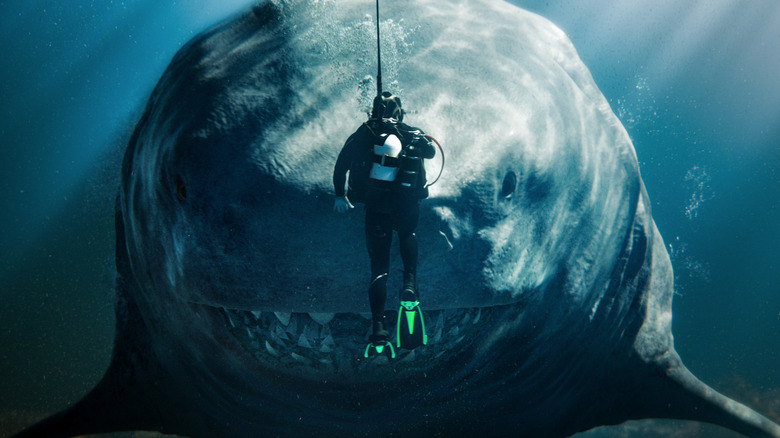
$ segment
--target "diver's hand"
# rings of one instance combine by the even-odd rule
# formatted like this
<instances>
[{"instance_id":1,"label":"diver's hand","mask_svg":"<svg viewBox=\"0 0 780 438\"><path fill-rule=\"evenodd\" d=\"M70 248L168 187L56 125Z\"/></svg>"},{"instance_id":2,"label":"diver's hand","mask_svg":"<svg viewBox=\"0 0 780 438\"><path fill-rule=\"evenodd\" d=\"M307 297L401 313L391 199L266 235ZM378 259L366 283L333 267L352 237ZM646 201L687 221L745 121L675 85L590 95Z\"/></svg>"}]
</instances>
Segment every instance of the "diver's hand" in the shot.
<instances>
[{"instance_id":1,"label":"diver's hand","mask_svg":"<svg viewBox=\"0 0 780 438\"><path fill-rule=\"evenodd\" d=\"M334 207L334 211L340 213L344 213L353 208L354 207L346 196L344 196L335 198Z\"/></svg>"}]
</instances>

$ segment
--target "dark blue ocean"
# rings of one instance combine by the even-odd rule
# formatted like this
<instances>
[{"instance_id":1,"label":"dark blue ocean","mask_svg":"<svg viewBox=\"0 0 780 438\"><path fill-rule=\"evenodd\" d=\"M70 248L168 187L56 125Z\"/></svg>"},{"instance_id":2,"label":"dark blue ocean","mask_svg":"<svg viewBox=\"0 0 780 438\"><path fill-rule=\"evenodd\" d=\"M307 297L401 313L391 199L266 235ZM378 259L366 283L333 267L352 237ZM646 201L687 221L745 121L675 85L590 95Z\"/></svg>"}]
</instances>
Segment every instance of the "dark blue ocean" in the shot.
<instances>
[{"instance_id":1,"label":"dark blue ocean","mask_svg":"<svg viewBox=\"0 0 780 438\"><path fill-rule=\"evenodd\" d=\"M597 0L569 1L513 0L515 4L547 17L566 32L633 141L657 225L668 247L675 272L673 328L676 349L690 370L706 383L780 422L780 1L695 0L680 2L665 0ZM0 313L0 438L71 404L92 388L108 365L113 337L113 205L123 147L155 82L176 51L199 31L252 3L245 0L69 0L0 0ZM694 423L669 421L645 421L587 432L582 437L735 437L735 433Z\"/></svg>"}]
</instances>

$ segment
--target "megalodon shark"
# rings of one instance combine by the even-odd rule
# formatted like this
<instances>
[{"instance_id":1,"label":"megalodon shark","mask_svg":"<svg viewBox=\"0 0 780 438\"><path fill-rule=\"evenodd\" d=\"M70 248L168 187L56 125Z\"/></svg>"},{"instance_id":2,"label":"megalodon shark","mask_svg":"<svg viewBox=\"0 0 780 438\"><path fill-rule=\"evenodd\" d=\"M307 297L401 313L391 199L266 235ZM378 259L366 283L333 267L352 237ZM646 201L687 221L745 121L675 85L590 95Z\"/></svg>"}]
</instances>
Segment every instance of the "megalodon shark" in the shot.
<instances>
[{"instance_id":1,"label":"megalodon shark","mask_svg":"<svg viewBox=\"0 0 780 438\"><path fill-rule=\"evenodd\" d=\"M68 409L24 431L18 436L64 436L144 429L192 437L304 436L472 436L557 437L637 418L675 418L711 422L750 436L780 437L780 427L751 409L714 391L688 371L675 351L671 332L672 266L662 238L655 226L631 141L564 33L545 19L506 3L476 0L449 2L427 0L382 2L381 35L385 86L403 99L409 123L419 126L443 144L447 165L422 206L417 234L421 246L418 279L430 344L410 351L399 349L396 359L362 357L369 330L367 289L370 278L360 207L343 216L333 212L332 168L345 139L362 121L376 91L376 18L371 1L265 1L195 37L178 52L155 87L126 147L116 205L116 337L110 367L94 391ZM427 162L429 177L442 170L441 154ZM396 259L389 286L400 286ZM391 292L387 310L397 305Z\"/></svg>"}]
</instances>

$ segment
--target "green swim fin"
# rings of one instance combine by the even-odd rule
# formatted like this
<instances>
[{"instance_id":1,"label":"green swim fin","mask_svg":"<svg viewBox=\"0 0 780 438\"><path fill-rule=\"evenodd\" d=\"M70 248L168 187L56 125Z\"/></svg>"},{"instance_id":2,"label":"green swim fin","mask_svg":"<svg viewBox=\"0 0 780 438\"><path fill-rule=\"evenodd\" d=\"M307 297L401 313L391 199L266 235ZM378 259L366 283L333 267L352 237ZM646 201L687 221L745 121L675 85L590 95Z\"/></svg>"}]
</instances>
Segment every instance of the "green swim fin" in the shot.
<instances>
[{"instance_id":1,"label":"green swim fin","mask_svg":"<svg viewBox=\"0 0 780 438\"><path fill-rule=\"evenodd\" d=\"M383 354L387 355L390 359L394 359L396 356L392 343L386 340L382 340L368 343L365 349L364 356L366 358L373 356L383 355Z\"/></svg>"},{"instance_id":2,"label":"green swim fin","mask_svg":"<svg viewBox=\"0 0 780 438\"><path fill-rule=\"evenodd\" d=\"M426 335L423 313L419 306L419 301L403 301L402 299L398 314L396 339L398 348L413 349L423 345L427 345L427 333Z\"/></svg>"}]
</instances>

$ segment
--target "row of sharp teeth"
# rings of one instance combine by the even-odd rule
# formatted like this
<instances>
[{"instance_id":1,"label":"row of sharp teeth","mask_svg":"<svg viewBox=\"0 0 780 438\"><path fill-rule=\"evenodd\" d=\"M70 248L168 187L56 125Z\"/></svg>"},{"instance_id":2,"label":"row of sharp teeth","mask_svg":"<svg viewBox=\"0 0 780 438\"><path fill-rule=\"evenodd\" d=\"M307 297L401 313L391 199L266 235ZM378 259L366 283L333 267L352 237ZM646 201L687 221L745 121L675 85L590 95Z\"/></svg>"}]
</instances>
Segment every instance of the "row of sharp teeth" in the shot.
<instances>
[{"instance_id":1,"label":"row of sharp teeth","mask_svg":"<svg viewBox=\"0 0 780 438\"><path fill-rule=\"evenodd\" d=\"M307 315L315 322L322 326L324 326L331 322L335 317L337 313L321 313L309 312L304 314ZM286 327L290 324L293 315L304 315L300 313L296 313L275 311L276 312L271 312L282 325ZM248 311L253 316L255 321L259 321L261 319L264 312L260 311ZM473 319L472 323L476 325L479 321L481 316L481 309L476 309L476 315L472 315ZM232 328L236 328L236 325L231 316L230 311L223 309ZM370 313L357 313L366 320L370 320L371 316ZM470 322L467 320L471 319L471 315L466 315L463 322L464 324ZM246 326L247 321L243 321Z\"/></svg>"},{"instance_id":2,"label":"row of sharp teeth","mask_svg":"<svg viewBox=\"0 0 780 438\"><path fill-rule=\"evenodd\" d=\"M300 313L279 312L239 311L225 309L223 312L232 330L258 359L266 359L268 355L283 362L290 361L289 365L299 364L311 368L337 368L342 370L351 366L363 351L371 330L370 314ZM424 349L418 354L439 356L445 349L452 348L463 340L462 328L479 322L482 317L482 309L456 309L458 310L429 311L424 313L428 329L428 345L433 348ZM413 351L404 353L406 359L413 360L415 356ZM391 334L394 322L388 319ZM445 326L451 327L445 333Z\"/></svg>"},{"instance_id":3,"label":"row of sharp teeth","mask_svg":"<svg viewBox=\"0 0 780 438\"><path fill-rule=\"evenodd\" d=\"M330 352L335 344L331 333L329 324L335 317L336 313L309 313L269 312L253 311L247 312L225 311L229 323L234 330L244 329L248 338L255 339L265 337L265 347L271 355L278 356L278 353L269 342L269 340L280 346L287 346L295 339L299 347L313 349L315 345L319 344L319 350L324 353ZM305 318L306 314L316 324L311 324ZM235 322L236 317L242 317L241 324ZM269 322L267 317L272 314L275 319ZM370 313L366 316L370 320ZM302 329L297 329L300 324ZM269 327L265 331L263 327Z\"/></svg>"}]
</instances>

